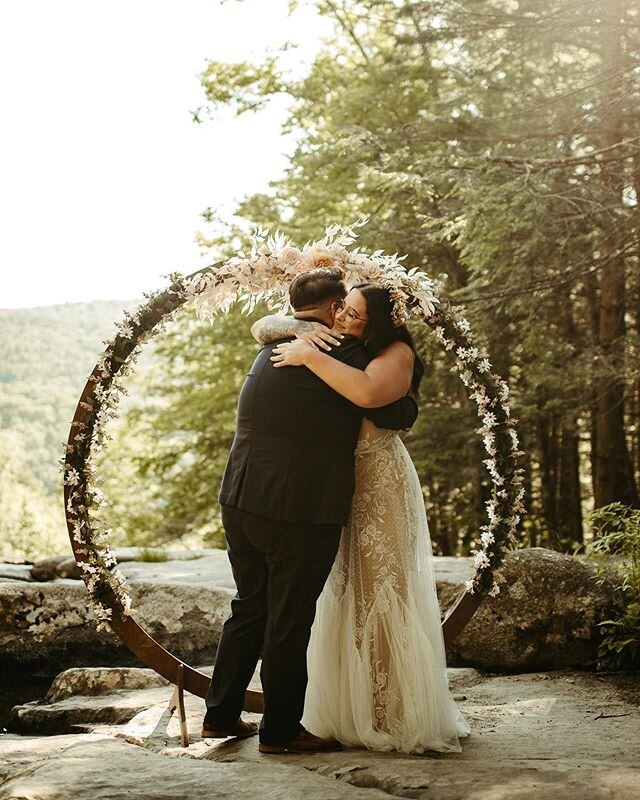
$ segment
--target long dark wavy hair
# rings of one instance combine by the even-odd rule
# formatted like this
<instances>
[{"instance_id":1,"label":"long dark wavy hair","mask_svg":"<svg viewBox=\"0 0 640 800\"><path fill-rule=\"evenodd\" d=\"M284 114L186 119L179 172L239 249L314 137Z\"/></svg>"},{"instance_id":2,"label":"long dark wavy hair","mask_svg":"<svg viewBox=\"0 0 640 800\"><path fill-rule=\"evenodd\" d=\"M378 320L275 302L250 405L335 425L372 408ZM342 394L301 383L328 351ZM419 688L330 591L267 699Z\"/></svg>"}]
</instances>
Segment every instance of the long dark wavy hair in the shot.
<instances>
[{"instance_id":1,"label":"long dark wavy hair","mask_svg":"<svg viewBox=\"0 0 640 800\"><path fill-rule=\"evenodd\" d=\"M420 383L424 373L424 365L416 349L413 337L406 325L397 327L394 323L392 317L393 304L389 292L386 288L369 283L362 283L349 287L361 292L366 300L368 319L363 336L363 342L366 352L373 358L395 341L403 341L409 346L414 354L414 365L410 391L413 396L417 397Z\"/></svg>"}]
</instances>

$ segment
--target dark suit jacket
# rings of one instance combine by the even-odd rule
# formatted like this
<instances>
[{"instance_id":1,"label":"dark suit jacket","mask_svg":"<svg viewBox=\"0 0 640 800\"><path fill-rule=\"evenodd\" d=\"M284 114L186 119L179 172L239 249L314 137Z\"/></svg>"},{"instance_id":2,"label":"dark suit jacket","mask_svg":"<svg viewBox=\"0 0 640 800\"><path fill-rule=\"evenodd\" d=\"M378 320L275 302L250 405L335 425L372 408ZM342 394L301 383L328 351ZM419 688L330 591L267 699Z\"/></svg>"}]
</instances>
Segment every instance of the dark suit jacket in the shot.
<instances>
[{"instance_id":1,"label":"dark suit jacket","mask_svg":"<svg viewBox=\"0 0 640 800\"><path fill-rule=\"evenodd\" d=\"M360 409L338 394L305 367L289 367L275 368L269 359L278 341L262 347L249 372L239 395L236 433L228 459L219 497L220 503L276 520L322 524L344 524L348 515L354 487L354 453L363 414L381 427L400 429L410 427L417 417L417 406L410 397L379 409ZM370 360L359 340L346 336L340 346L332 349L331 355L355 368L364 369Z\"/></svg>"}]
</instances>

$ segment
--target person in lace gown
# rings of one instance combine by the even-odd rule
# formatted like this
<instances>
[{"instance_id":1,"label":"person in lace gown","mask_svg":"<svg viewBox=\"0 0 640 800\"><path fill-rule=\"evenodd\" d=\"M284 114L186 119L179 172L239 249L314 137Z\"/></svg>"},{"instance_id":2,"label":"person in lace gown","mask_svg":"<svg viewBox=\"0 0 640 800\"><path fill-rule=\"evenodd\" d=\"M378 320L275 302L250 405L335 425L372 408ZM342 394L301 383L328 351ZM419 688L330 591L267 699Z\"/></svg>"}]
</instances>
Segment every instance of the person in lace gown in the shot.
<instances>
[{"instance_id":1,"label":"person in lace gown","mask_svg":"<svg viewBox=\"0 0 640 800\"><path fill-rule=\"evenodd\" d=\"M409 753L461 751L460 739L471 732L449 692L445 655L430 538L420 481L410 457L397 431L383 430L364 417L356 450L355 490L349 519L342 533L338 554L318 603L307 656L309 676L303 724L321 736L333 736L344 744L380 751L394 750ZM360 337L375 356L364 372L338 362L320 351L330 339L300 332L298 340L278 346L274 352L274 366L305 366L358 406L371 407L384 404L417 389L423 369L406 326L394 324L392 302L387 289L363 283L349 291L333 331Z\"/></svg>"}]
</instances>

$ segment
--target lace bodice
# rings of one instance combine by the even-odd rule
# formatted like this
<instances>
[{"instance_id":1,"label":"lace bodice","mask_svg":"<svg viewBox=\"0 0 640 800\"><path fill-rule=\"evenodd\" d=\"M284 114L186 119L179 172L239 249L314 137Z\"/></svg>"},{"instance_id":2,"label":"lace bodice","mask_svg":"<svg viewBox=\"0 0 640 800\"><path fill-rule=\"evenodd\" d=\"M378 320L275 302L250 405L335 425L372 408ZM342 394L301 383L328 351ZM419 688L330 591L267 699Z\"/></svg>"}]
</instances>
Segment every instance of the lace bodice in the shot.
<instances>
[{"instance_id":1,"label":"lace bodice","mask_svg":"<svg viewBox=\"0 0 640 800\"><path fill-rule=\"evenodd\" d=\"M398 437L398 431L378 428L375 424L364 417L360 430L357 446L355 452L356 456L373 452L382 448L386 447Z\"/></svg>"}]
</instances>

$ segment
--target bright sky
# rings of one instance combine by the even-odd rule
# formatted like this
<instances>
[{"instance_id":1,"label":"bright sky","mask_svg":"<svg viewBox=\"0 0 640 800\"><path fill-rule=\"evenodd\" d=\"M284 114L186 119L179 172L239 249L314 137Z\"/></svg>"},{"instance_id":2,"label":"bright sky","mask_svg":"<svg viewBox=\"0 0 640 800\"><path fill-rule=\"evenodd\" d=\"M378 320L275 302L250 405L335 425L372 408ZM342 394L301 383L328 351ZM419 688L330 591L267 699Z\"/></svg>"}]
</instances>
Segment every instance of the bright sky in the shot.
<instances>
[{"instance_id":1,"label":"bright sky","mask_svg":"<svg viewBox=\"0 0 640 800\"><path fill-rule=\"evenodd\" d=\"M167 283L161 276L175 270L188 273L211 261L199 255L193 233L205 227L199 215L208 205L228 219L236 201L278 177L287 162L283 154L292 146L279 133L286 112L286 101L274 103L265 112L236 119L226 112L198 127L189 112L205 102L198 78L208 58L226 61L259 59L264 50L288 39L300 43L300 64L309 63L329 27L307 7L287 17L287 0L230 0L222 5L215 0L6 0L0 4L1 135L0 154L0 308L25 307L57 303L137 297Z\"/></svg>"}]
</instances>

